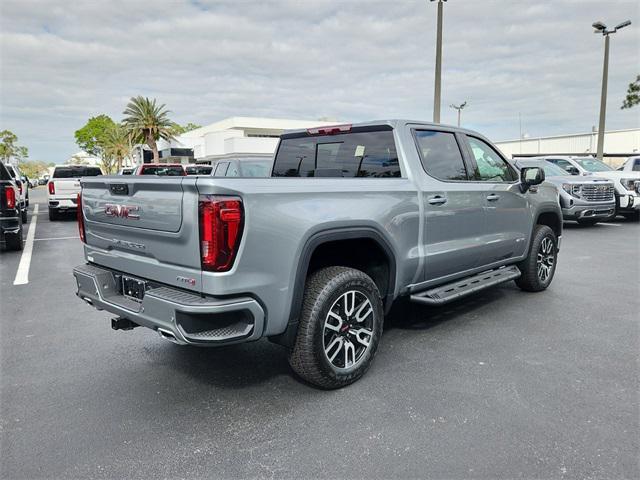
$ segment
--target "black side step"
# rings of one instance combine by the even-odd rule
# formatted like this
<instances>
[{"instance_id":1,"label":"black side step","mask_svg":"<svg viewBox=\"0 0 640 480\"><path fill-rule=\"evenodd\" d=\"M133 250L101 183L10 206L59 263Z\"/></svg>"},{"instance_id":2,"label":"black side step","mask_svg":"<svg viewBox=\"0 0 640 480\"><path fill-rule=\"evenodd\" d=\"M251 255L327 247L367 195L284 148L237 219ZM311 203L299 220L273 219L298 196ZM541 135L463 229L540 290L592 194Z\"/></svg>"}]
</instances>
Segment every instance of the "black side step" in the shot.
<instances>
[{"instance_id":1,"label":"black side step","mask_svg":"<svg viewBox=\"0 0 640 480\"><path fill-rule=\"evenodd\" d=\"M520 270L515 266L507 266L468 277L419 293L410 296L410 301L432 305L442 305L479 291L517 278L521 276Z\"/></svg>"}]
</instances>

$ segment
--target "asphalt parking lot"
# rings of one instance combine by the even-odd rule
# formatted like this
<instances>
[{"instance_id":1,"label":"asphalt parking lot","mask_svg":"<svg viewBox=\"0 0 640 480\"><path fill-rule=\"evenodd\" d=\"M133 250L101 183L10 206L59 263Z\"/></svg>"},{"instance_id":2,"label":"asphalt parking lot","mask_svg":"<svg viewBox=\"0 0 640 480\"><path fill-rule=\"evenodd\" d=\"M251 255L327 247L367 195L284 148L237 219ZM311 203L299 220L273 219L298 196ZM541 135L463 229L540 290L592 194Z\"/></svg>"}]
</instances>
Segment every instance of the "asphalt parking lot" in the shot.
<instances>
[{"instance_id":1,"label":"asphalt parking lot","mask_svg":"<svg viewBox=\"0 0 640 480\"><path fill-rule=\"evenodd\" d=\"M1 302L1 478L147 478L152 477L269 478L640 478L639 391L640 311L640 225L621 220L589 228L566 225L556 276L549 290L539 294L524 293L511 283L442 308L398 308L388 323L374 366L362 380L341 391L320 391L300 382L290 371L283 348L265 341L216 349L181 347L162 340L151 330L140 328L130 332L111 331L108 313L94 310L76 298L72 267L84 262L74 219L48 222L44 187L31 191L32 205L39 204L27 284L14 285L22 253L8 252L0 254Z\"/></svg>"}]
</instances>

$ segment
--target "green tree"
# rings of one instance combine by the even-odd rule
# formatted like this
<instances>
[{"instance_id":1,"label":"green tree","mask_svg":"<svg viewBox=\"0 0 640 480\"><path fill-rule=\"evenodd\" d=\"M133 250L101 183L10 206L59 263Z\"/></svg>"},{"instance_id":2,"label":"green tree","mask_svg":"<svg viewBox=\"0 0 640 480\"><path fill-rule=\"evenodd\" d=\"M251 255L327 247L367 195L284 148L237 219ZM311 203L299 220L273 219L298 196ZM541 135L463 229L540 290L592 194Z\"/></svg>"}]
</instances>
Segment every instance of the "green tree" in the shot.
<instances>
[{"instance_id":1,"label":"green tree","mask_svg":"<svg viewBox=\"0 0 640 480\"><path fill-rule=\"evenodd\" d=\"M140 96L131 98L123 113L125 117L123 121L124 126L130 134L134 142L139 143L145 143L152 149L153 153L154 162L159 162L159 155L157 142L160 138L169 141L175 138L173 128L174 124L168 117L169 111L165 109L165 104L157 105L156 100Z\"/></svg>"},{"instance_id":2,"label":"green tree","mask_svg":"<svg viewBox=\"0 0 640 480\"><path fill-rule=\"evenodd\" d=\"M109 116L102 114L97 116L90 118L84 126L75 132L75 137L77 145L86 152L94 156L102 157L104 153L104 146L107 134L109 130L115 123Z\"/></svg>"},{"instance_id":3,"label":"green tree","mask_svg":"<svg viewBox=\"0 0 640 480\"><path fill-rule=\"evenodd\" d=\"M190 122L183 126L182 126L176 123L173 124L173 126L174 134L177 135L185 133L196 129L201 128L201 126Z\"/></svg>"},{"instance_id":4,"label":"green tree","mask_svg":"<svg viewBox=\"0 0 640 480\"><path fill-rule=\"evenodd\" d=\"M27 147L17 145L18 138L14 133L9 130L4 130L0 132L0 157L4 162L8 162L11 158L15 158L19 161L28 158L28 151Z\"/></svg>"},{"instance_id":5,"label":"green tree","mask_svg":"<svg viewBox=\"0 0 640 480\"><path fill-rule=\"evenodd\" d=\"M113 173L116 165L115 159L107 150L108 139L110 131L116 124L108 115L103 114L90 118L84 126L75 132L76 142L81 149L90 154L100 158L100 164L105 173Z\"/></svg>"},{"instance_id":6,"label":"green tree","mask_svg":"<svg viewBox=\"0 0 640 480\"><path fill-rule=\"evenodd\" d=\"M114 124L108 131L105 140L105 153L109 156L114 158L116 162L116 167L119 171L121 167L124 159L130 156L132 149L132 139L130 134L124 126L120 124Z\"/></svg>"},{"instance_id":7,"label":"green tree","mask_svg":"<svg viewBox=\"0 0 640 480\"><path fill-rule=\"evenodd\" d=\"M638 75L635 81L629 84L626 97L622 104L621 109L626 109L631 108L636 105L640 104L640 75Z\"/></svg>"}]
</instances>

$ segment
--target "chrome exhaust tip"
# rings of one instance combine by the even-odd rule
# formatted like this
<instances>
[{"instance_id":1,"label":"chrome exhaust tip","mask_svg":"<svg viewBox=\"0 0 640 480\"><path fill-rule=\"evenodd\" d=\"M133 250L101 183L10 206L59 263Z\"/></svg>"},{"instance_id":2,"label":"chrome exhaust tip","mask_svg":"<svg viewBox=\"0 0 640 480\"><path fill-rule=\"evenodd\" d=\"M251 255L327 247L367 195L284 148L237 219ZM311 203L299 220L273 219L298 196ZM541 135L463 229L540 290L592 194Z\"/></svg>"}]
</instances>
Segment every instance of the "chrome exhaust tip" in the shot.
<instances>
[{"instance_id":1,"label":"chrome exhaust tip","mask_svg":"<svg viewBox=\"0 0 640 480\"><path fill-rule=\"evenodd\" d=\"M180 345L184 344L184 343L178 340L173 332L170 331L162 328L158 328L157 331L160 337L173 343Z\"/></svg>"}]
</instances>

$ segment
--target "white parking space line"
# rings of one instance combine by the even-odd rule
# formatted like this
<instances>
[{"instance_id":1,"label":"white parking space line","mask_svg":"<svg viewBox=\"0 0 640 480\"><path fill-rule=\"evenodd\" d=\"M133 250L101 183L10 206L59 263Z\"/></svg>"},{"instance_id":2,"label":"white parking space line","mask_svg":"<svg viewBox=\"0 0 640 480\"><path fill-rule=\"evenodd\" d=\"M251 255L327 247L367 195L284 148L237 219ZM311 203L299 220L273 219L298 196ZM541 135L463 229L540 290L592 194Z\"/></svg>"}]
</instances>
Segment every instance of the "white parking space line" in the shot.
<instances>
[{"instance_id":1,"label":"white parking space line","mask_svg":"<svg viewBox=\"0 0 640 480\"><path fill-rule=\"evenodd\" d=\"M34 215L31 216L31 222L29 228L25 245L21 257L17 272L14 280L13 285L22 285L27 284L29 280L28 277L31 260L37 221L37 216L39 205L36 204L33 211Z\"/></svg>"},{"instance_id":2,"label":"white parking space line","mask_svg":"<svg viewBox=\"0 0 640 480\"><path fill-rule=\"evenodd\" d=\"M59 237L41 238L37 238L33 240L35 241L41 241L60 240L79 239L79 237L77 236L68 236L66 237Z\"/></svg>"}]
</instances>

